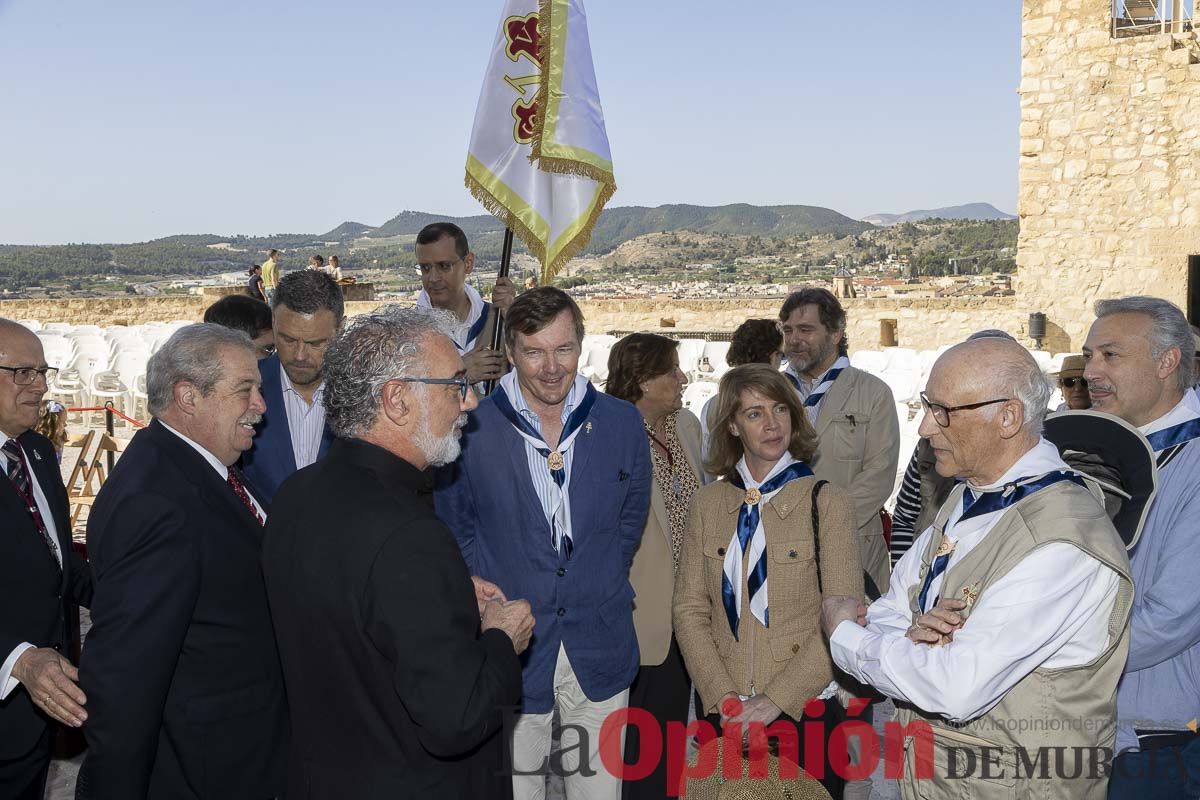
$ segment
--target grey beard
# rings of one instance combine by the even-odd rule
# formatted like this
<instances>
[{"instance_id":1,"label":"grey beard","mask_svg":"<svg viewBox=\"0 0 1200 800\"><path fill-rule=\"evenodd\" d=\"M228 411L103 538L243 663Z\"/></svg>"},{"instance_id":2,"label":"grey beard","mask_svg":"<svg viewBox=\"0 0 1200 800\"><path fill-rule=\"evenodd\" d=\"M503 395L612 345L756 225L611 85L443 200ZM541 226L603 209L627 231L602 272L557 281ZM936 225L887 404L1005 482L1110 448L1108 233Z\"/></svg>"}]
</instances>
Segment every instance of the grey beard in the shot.
<instances>
[{"instance_id":1,"label":"grey beard","mask_svg":"<svg viewBox=\"0 0 1200 800\"><path fill-rule=\"evenodd\" d=\"M459 433L462 427L459 423L444 437L436 437L430 432L427 419L423 419L420 427L415 436L415 443L425 457L429 465L436 467L444 466L453 462L458 458L461 452L461 445ZM465 414L458 421L465 422Z\"/></svg>"}]
</instances>

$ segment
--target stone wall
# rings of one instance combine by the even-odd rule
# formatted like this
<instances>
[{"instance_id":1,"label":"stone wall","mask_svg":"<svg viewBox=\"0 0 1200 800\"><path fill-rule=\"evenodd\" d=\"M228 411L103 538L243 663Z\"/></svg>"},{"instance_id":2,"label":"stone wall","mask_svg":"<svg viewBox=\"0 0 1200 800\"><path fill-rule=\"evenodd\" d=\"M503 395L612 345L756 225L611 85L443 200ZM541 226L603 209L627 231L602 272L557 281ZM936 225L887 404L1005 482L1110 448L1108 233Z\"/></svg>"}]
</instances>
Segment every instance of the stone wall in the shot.
<instances>
[{"instance_id":1,"label":"stone wall","mask_svg":"<svg viewBox=\"0 0 1200 800\"><path fill-rule=\"evenodd\" d=\"M843 301L848 312L848 331L852 350L881 348L881 322L894 320L898 346L918 349L932 349L960 341L982 327L996 327L1008 331L1028 345L1024 327L1028 309L1020 308L1012 297L979 299L848 299ZM775 318L781 303L780 299L747 300L663 300L586 300L581 303L588 330L596 333L620 330L691 332L731 331L749 317ZM182 320L199 321L212 298L190 295L152 298L111 298L56 300L0 300L0 317L104 326L144 324L148 322ZM348 301L347 313L351 315L367 312L383 304L379 301ZM1055 352L1066 349L1066 342L1050 339L1044 347ZM674 327L666 328L661 325L663 319L674 319Z\"/></svg>"},{"instance_id":2,"label":"stone wall","mask_svg":"<svg viewBox=\"0 0 1200 800\"><path fill-rule=\"evenodd\" d=\"M1023 55L1020 88L1020 220L1018 297L1021 308L1046 313L1052 331L1059 331L1078 348L1092 320L1093 300L1130 294L1151 294L1169 299L1187 310L1187 256L1200 253L1200 165L1195 158L1200 136L1200 47L1193 33L1159 33L1119 39L1111 37L1111 0L1025 0L1023 7Z\"/></svg>"}]
</instances>

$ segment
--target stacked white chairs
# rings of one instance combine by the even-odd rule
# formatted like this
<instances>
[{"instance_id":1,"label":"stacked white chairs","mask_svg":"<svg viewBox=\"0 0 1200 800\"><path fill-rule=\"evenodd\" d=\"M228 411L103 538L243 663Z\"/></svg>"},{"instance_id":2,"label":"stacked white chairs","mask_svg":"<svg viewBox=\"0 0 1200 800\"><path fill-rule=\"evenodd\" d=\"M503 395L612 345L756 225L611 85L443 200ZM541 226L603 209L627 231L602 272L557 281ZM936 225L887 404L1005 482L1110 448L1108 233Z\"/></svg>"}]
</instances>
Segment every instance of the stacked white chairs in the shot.
<instances>
[{"instance_id":1,"label":"stacked white chairs","mask_svg":"<svg viewBox=\"0 0 1200 800\"><path fill-rule=\"evenodd\" d=\"M42 329L42 323L35 319L21 319L16 322L31 331L36 333L38 331Z\"/></svg>"},{"instance_id":2,"label":"stacked white chairs","mask_svg":"<svg viewBox=\"0 0 1200 800\"><path fill-rule=\"evenodd\" d=\"M856 351L851 360L852 365L857 368L876 376L880 376L886 372L890 359L888 351Z\"/></svg>"},{"instance_id":3,"label":"stacked white chairs","mask_svg":"<svg viewBox=\"0 0 1200 800\"><path fill-rule=\"evenodd\" d=\"M61 369L69 364L75 353L74 342L60 334L50 333L38 331L37 335L42 345L47 365Z\"/></svg>"},{"instance_id":4,"label":"stacked white chairs","mask_svg":"<svg viewBox=\"0 0 1200 800\"><path fill-rule=\"evenodd\" d=\"M64 335L72 331L73 327L70 323L56 322L43 323L41 330L48 333L55 333Z\"/></svg>"},{"instance_id":5,"label":"stacked white chairs","mask_svg":"<svg viewBox=\"0 0 1200 800\"><path fill-rule=\"evenodd\" d=\"M699 366L706 342L702 339L685 339L678 340L677 350L680 369L689 380L693 380Z\"/></svg>"},{"instance_id":6,"label":"stacked white chairs","mask_svg":"<svg viewBox=\"0 0 1200 800\"><path fill-rule=\"evenodd\" d=\"M683 406L699 417L706 402L718 393L719 385L711 381L698 381L687 384L683 393Z\"/></svg>"},{"instance_id":7,"label":"stacked white chairs","mask_svg":"<svg viewBox=\"0 0 1200 800\"><path fill-rule=\"evenodd\" d=\"M609 353L617 340L613 335L585 335L582 345L582 351L579 368L580 373L595 384L602 384L608 379L608 361Z\"/></svg>"},{"instance_id":8,"label":"stacked white chairs","mask_svg":"<svg viewBox=\"0 0 1200 800\"><path fill-rule=\"evenodd\" d=\"M718 381L729 368L727 357L731 342L727 341L707 341L704 346L702 354L702 365L705 359L712 370L708 372L698 371L696 378L700 380L709 380Z\"/></svg>"}]
</instances>

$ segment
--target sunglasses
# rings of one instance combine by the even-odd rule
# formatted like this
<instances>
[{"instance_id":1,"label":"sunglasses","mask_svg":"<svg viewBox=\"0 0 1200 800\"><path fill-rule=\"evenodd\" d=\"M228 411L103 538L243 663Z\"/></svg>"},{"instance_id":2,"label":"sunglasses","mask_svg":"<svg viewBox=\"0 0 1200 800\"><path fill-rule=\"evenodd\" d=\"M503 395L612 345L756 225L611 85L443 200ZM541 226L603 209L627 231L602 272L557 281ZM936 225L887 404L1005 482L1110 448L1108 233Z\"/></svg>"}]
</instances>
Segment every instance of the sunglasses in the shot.
<instances>
[{"instance_id":1,"label":"sunglasses","mask_svg":"<svg viewBox=\"0 0 1200 800\"><path fill-rule=\"evenodd\" d=\"M1086 379L1082 377L1070 377L1066 378L1060 378L1060 384L1065 388L1072 389L1076 387L1077 385L1085 389L1088 387L1088 383Z\"/></svg>"}]
</instances>

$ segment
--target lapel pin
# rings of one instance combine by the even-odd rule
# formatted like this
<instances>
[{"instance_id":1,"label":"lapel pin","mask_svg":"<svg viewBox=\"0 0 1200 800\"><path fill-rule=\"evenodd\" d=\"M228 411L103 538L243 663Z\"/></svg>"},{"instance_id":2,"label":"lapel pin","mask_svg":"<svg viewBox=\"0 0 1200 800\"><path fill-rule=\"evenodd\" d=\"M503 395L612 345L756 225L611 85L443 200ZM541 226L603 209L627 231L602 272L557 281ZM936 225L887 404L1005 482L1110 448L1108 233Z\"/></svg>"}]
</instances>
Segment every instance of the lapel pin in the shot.
<instances>
[{"instance_id":1,"label":"lapel pin","mask_svg":"<svg viewBox=\"0 0 1200 800\"><path fill-rule=\"evenodd\" d=\"M585 431L586 433L590 433L592 429L592 425L591 421L587 421L585 425Z\"/></svg>"},{"instance_id":2,"label":"lapel pin","mask_svg":"<svg viewBox=\"0 0 1200 800\"><path fill-rule=\"evenodd\" d=\"M37 450L33 450L33 455L35 460L40 461L42 460L40 454Z\"/></svg>"}]
</instances>

